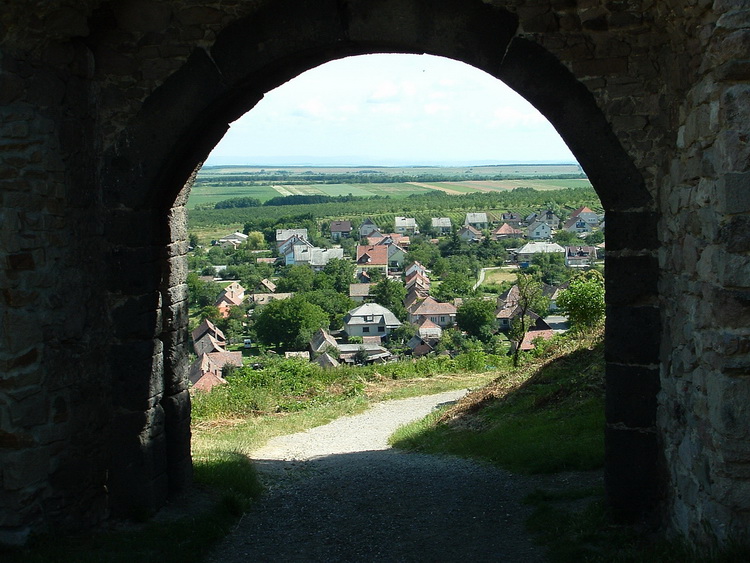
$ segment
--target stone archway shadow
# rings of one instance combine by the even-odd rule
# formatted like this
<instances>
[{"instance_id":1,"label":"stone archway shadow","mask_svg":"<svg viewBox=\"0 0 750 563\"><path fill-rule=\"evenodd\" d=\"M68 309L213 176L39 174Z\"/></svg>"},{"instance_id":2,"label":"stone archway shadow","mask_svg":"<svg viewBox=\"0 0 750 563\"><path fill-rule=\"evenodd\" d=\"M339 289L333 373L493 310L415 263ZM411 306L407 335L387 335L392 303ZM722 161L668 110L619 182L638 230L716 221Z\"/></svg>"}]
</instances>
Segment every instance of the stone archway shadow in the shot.
<instances>
[{"instance_id":1,"label":"stone archway shadow","mask_svg":"<svg viewBox=\"0 0 750 563\"><path fill-rule=\"evenodd\" d=\"M606 484L611 505L625 517L634 518L654 509L664 486L655 426L659 386L660 313L658 309L655 206L639 174L592 95L566 67L540 45L518 36L517 16L477 1L390 0L311 3L293 0L284 11L268 7L223 29L211 50L196 49L184 65L146 99L141 110L105 156L101 174L111 275L107 283L114 327L108 372L115 389L109 485L110 503L116 513L158 508L170 493L180 491L190 480L189 398L185 378L187 370L186 203L192 175L227 130L228 124L253 107L269 90L315 66L345 56L374 53L427 53L463 61L500 79L538 108L557 129L591 180L603 204L607 219L607 315Z\"/></svg>"}]
</instances>

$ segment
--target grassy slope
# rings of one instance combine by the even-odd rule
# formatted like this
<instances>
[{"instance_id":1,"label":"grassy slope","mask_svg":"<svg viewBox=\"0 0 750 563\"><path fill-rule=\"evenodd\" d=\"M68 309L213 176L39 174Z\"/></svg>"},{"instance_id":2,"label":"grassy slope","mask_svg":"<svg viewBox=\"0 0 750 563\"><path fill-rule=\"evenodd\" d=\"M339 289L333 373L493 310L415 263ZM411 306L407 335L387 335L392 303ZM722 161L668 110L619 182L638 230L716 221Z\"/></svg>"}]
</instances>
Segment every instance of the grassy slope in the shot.
<instances>
[{"instance_id":1,"label":"grassy slope","mask_svg":"<svg viewBox=\"0 0 750 563\"><path fill-rule=\"evenodd\" d=\"M470 395L453 408L402 428L391 438L395 447L434 453L445 453L482 458L515 472L528 473L544 473L568 470L587 470L602 467L604 450L603 437L604 420L603 407L603 345L601 341L578 343L567 341L552 353L552 357L505 374L486 387Z\"/></svg>"}]
</instances>

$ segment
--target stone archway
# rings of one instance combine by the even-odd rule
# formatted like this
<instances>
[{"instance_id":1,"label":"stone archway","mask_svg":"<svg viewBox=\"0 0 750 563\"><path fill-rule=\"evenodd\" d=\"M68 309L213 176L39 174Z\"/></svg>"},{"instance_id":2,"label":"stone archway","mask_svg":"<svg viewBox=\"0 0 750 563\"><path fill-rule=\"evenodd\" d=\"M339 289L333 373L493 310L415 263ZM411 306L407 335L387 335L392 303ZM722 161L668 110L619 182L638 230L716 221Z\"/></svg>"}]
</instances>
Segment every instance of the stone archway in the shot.
<instances>
[{"instance_id":1,"label":"stone archway","mask_svg":"<svg viewBox=\"0 0 750 563\"><path fill-rule=\"evenodd\" d=\"M141 187L125 196L136 213L145 208L158 220L159 211L169 217L168 251L160 263L164 270L160 285L162 330L159 339L163 361L155 367L163 371L166 383L160 401L150 408L165 415L147 422L168 445L186 438L185 418L180 404L187 399L184 384L185 302L183 261L185 232L183 207L189 186L183 189L184 180L214 147L230 121L251 108L266 91L309 68L341 56L379 52L424 52L451 57L485 70L510 85L540 109L556 127L576 155L601 197L608 219L608 304L608 386L607 479L610 501L625 515L633 517L653 508L660 488L655 430L658 369L659 319L656 298L657 261L646 253L656 248L656 214L650 211L655 207L642 179L612 131L590 92L549 52L530 41L515 36L518 21L514 14L478 3L441 3L439 8L428 2L401 3L395 12L386 11L373 18L369 9L362 13L331 4L328 12L299 5L282 19L271 13L240 20L220 33L210 52L195 50L184 66L146 100L142 111L123 133L107 168L118 170L115 186L104 185L119 210L124 199L116 186ZM112 469L113 484L123 474L122 483L112 488L112 498L128 505L156 498L150 487L140 496L133 493L153 479L153 475L139 475L135 468L166 470L170 487L180 487L187 462L184 445L174 445L163 465L149 461L163 452L135 447L132 436L123 436L123 443L114 447L118 459ZM639 330L640 339L628 335L633 326L649 326L651 330ZM625 224L640 223L636 233L626 233ZM168 202L176 197L177 204L167 212ZM638 371L638 388L629 374ZM124 231L123 246L128 246L130 235ZM169 132L154 138L154 131ZM179 451L179 459L169 457Z\"/></svg>"},{"instance_id":2,"label":"stone archway","mask_svg":"<svg viewBox=\"0 0 750 563\"><path fill-rule=\"evenodd\" d=\"M185 181L234 119L274 86L322 62L347 55L380 52L424 52L458 59L500 78L538 107L562 134L592 180L607 211L607 485L612 503L630 517L659 504L670 527L698 542L737 536L750 527L747 413L750 396L748 225L750 170L747 43L750 9L728 2L576 2L565 0L263 0L122 0L31 0L10 5L0 13L0 159L0 520L0 542L23 542L32 530L87 527L115 511L154 509L189 481L189 405L185 383Z\"/></svg>"}]
</instances>

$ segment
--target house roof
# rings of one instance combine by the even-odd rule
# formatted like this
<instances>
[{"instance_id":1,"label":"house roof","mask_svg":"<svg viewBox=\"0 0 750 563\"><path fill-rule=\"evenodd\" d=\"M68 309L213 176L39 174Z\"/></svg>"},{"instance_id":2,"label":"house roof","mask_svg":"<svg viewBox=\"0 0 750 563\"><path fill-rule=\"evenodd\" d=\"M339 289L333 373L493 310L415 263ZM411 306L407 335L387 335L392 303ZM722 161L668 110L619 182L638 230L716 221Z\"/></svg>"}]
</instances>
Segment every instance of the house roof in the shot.
<instances>
[{"instance_id":1,"label":"house roof","mask_svg":"<svg viewBox=\"0 0 750 563\"><path fill-rule=\"evenodd\" d=\"M287 240L293 236L298 236L306 240L308 239L308 230L305 228L301 228L299 229L276 229L276 241L283 241Z\"/></svg>"},{"instance_id":2,"label":"house roof","mask_svg":"<svg viewBox=\"0 0 750 563\"><path fill-rule=\"evenodd\" d=\"M431 220L431 226L434 228L451 228L452 226L451 219L448 217L433 217Z\"/></svg>"},{"instance_id":3,"label":"house roof","mask_svg":"<svg viewBox=\"0 0 750 563\"><path fill-rule=\"evenodd\" d=\"M544 330L531 330L526 333L520 345L520 349L524 351L530 350L536 348L532 341L540 337L546 340L551 339L555 334L552 329L546 329Z\"/></svg>"},{"instance_id":4,"label":"house roof","mask_svg":"<svg viewBox=\"0 0 750 563\"><path fill-rule=\"evenodd\" d=\"M523 231L520 230L511 226L507 223L503 223L500 227L496 228L492 233L494 235L515 235L522 234Z\"/></svg>"},{"instance_id":5,"label":"house roof","mask_svg":"<svg viewBox=\"0 0 750 563\"><path fill-rule=\"evenodd\" d=\"M223 350L216 352L200 354L197 360L191 365L188 377L191 383L195 384L207 373L213 372L219 376L224 365L242 366L243 361L241 352L228 352Z\"/></svg>"},{"instance_id":6,"label":"house roof","mask_svg":"<svg viewBox=\"0 0 750 563\"><path fill-rule=\"evenodd\" d=\"M487 223L488 221L487 214L483 212L477 212L473 213L466 213L465 224L480 223Z\"/></svg>"},{"instance_id":7,"label":"house roof","mask_svg":"<svg viewBox=\"0 0 750 563\"><path fill-rule=\"evenodd\" d=\"M565 249L557 243L537 242L529 242L522 247L516 252L519 254L554 253L564 253Z\"/></svg>"},{"instance_id":8,"label":"house roof","mask_svg":"<svg viewBox=\"0 0 750 563\"><path fill-rule=\"evenodd\" d=\"M247 240L249 236L238 231L231 234L221 238L218 242L237 242L241 243Z\"/></svg>"},{"instance_id":9,"label":"house roof","mask_svg":"<svg viewBox=\"0 0 750 563\"><path fill-rule=\"evenodd\" d=\"M414 270L408 275L405 280L405 286L408 288L415 284L424 286L429 288L431 284L431 281L423 272Z\"/></svg>"},{"instance_id":10,"label":"house roof","mask_svg":"<svg viewBox=\"0 0 750 563\"><path fill-rule=\"evenodd\" d=\"M453 304L440 302L431 297L426 297L423 301L414 307L411 314L415 316L432 315L456 315L456 308Z\"/></svg>"},{"instance_id":11,"label":"house roof","mask_svg":"<svg viewBox=\"0 0 750 563\"><path fill-rule=\"evenodd\" d=\"M478 235L481 235L481 231L471 225L467 225L462 228L459 232L459 234L467 232Z\"/></svg>"},{"instance_id":12,"label":"house roof","mask_svg":"<svg viewBox=\"0 0 750 563\"><path fill-rule=\"evenodd\" d=\"M191 333L194 342L200 339L204 334L209 333L220 341L225 341L226 338L222 331L216 327L209 319L204 319Z\"/></svg>"},{"instance_id":13,"label":"house roof","mask_svg":"<svg viewBox=\"0 0 750 563\"><path fill-rule=\"evenodd\" d=\"M214 352L219 352L224 351L224 342L217 339L209 333L204 333L198 340L194 340L194 351L199 357L200 355Z\"/></svg>"},{"instance_id":14,"label":"house roof","mask_svg":"<svg viewBox=\"0 0 750 563\"><path fill-rule=\"evenodd\" d=\"M379 245L374 246L370 245L366 246L358 245L356 263L362 265L370 265L375 266L379 265L383 266L388 264L388 250L387 246Z\"/></svg>"},{"instance_id":15,"label":"house roof","mask_svg":"<svg viewBox=\"0 0 750 563\"><path fill-rule=\"evenodd\" d=\"M270 280L266 278L265 278L259 283L262 285L272 292L272 293L275 292L277 287L275 283Z\"/></svg>"},{"instance_id":16,"label":"house roof","mask_svg":"<svg viewBox=\"0 0 750 563\"><path fill-rule=\"evenodd\" d=\"M332 248L328 249L315 247L309 248L302 246L293 246L294 258L295 263L307 263L311 266L325 266L332 258L343 259L343 248Z\"/></svg>"},{"instance_id":17,"label":"house roof","mask_svg":"<svg viewBox=\"0 0 750 563\"><path fill-rule=\"evenodd\" d=\"M396 216L394 219L394 225L397 227L416 228L416 219L411 217L404 217Z\"/></svg>"},{"instance_id":18,"label":"house roof","mask_svg":"<svg viewBox=\"0 0 750 563\"><path fill-rule=\"evenodd\" d=\"M192 388L197 391L209 392L215 386L226 384L228 382L217 373L213 372L205 372L193 383Z\"/></svg>"},{"instance_id":19,"label":"house roof","mask_svg":"<svg viewBox=\"0 0 750 563\"><path fill-rule=\"evenodd\" d=\"M571 213L571 217L576 217L582 213L595 213L595 212L586 206L582 206Z\"/></svg>"},{"instance_id":20,"label":"house roof","mask_svg":"<svg viewBox=\"0 0 750 563\"><path fill-rule=\"evenodd\" d=\"M341 364L332 356L326 352L325 352L311 361L325 368L330 367L337 367Z\"/></svg>"},{"instance_id":21,"label":"house roof","mask_svg":"<svg viewBox=\"0 0 750 563\"><path fill-rule=\"evenodd\" d=\"M551 227L545 222L540 220L536 220L531 224L529 226L529 232L532 232L540 228L547 229L551 230Z\"/></svg>"},{"instance_id":22,"label":"house roof","mask_svg":"<svg viewBox=\"0 0 750 563\"><path fill-rule=\"evenodd\" d=\"M366 303L349 311L344 318L345 325L362 325L383 324L388 327L396 327L402 324L391 311L381 305L374 303Z\"/></svg>"},{"instance_id":23,"label":"house roof","mask_svg":"<svg viewBox=\"0 0 750 563\"><path fill-rule=\"evenodd\" d=\"M419 318L421 319L416 323L419 328L430 329L440 329L441 327L435 323L431 321L427 316Z\"/></svg>"},{"instance_id":24,"label":"house roof","mask_svg":"<svg viewBox=\"0 0 750 563\"><path fill-rule=\"evenodd\" d=\"M370 291L373 284L365 283L354 283L349 285L349 297L366 297L370 295Z\"/></svg>"},{"instance_id":25,"label":"house roof","mask_svg":"<svg viewBox=\"0 0 750 563\"><path fill-rule=\"evenodd\" d=\"M220 305L224 303L231 306L236 306L242 304L245 294L245 288L236 282L232 282L224 288L215 301L215 305Z\"/></svg>"},{"instance_id":26,"label":"house roof","mask_svg":"<svg viewBox=\"0 0 750 563\"><path fill-rule=\"evenodd\" d=\"M565 248L566 256L571 257L589 257L591 256L596 257L596 248L593 246L566 246Z\"/></svg>"},{"instance_id":27,"label":"house roof","mask_svg":"<svg viewBox=\"0 0 750 563\"><path fill-rule=\"evenodd\" d=\"M252 294L251 299L256 305L264 305L274 300L280 300L287 299L293 296L295 293L278 293L268 294L261 293L257 294Z\"/></svg>"},{"instance_id":28,"label":"house roof","mask_svg":"<svg viewBox=\"0 0 750 563\"><path fill-rule=\"evenodd\" d=\"M345 221L332 221L330 225L330 232L337 232L348 233L352 230L352 226L350 221Z\"/></svg>"},{"instance_id":29,"label":"house roof","mask_svg":"<svg viewBox=\"0 0 750 563\"><path fill-rule=\"evenodd\" d=\"M327 331L321 328L313 336L309 344L311 350L314 353L322 352L328 347L335 349L337 348L337 342Z\"/></svg>"}]
</instances>

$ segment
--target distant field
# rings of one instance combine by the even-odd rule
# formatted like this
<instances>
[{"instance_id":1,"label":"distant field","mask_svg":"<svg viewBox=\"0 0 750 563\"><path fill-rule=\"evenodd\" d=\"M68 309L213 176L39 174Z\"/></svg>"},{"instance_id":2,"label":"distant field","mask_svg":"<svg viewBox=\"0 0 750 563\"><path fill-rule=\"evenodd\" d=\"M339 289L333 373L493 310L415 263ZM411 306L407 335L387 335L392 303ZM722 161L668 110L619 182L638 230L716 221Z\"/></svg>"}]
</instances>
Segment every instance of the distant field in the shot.
<instances>
[{"instance_id":1,"label":"distant field","mask_svg":"<svg viewBox=\"0 0 750 563\"><path fill-rule=\"evenodd\" d=\"M453 195L481 192L501 192L523 187L538 190L552 190L566 188L587 187L591 185L587 179L542 179L532 176L547 176L559 174L580 174L579 166L572 165L514 165L510 166L490 166L459 168L426 167L402 168L302 168L219 167L202 169L189 199L188 208L201 204L211 204L225 199L241 197L253 197L263 202L275 197L293 195L303 195L354 196L367 197L376 195L400 198L437 191ZM423 175L460 177L467 174L488 175L520 175L529 177L518 179L482 180L376 183L295 183L295 175L298 180L309 181L309 176L298 176L302 174L347 174L348 181L358 172L369 174L381 172L385 175L394 176L407 174L413 177ZM282 172L288 176L289 183L275 181L262 185L254 185L255 181L263 182L262 177L255 180L253 174L273 174ZM235 175L231 178L232 185L223 185L227 174ZM247 174L247 184L243 179Z\"/></svg>"}]
</instances>

